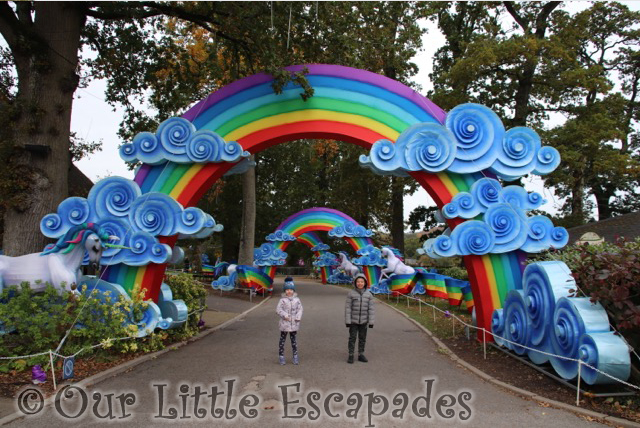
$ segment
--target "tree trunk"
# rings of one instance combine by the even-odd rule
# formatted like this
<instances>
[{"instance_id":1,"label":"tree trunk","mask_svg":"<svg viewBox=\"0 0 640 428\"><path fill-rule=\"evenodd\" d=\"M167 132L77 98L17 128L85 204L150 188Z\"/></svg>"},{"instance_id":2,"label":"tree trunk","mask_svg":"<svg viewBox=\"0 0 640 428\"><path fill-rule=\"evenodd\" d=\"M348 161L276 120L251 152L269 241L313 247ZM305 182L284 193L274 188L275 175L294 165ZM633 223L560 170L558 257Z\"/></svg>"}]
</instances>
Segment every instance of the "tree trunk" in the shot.
<instances>
[{"instance_id":1,"label":"tree trunk","mask_svg":"<svg viewBox=\"0 0 640 428\"><path fill-rule=\"evenodd\" d=\"M247 172L243 174L243 210L238 264L247 265L252 266L254 261L253 252L254 251L256 210L256 181L255 168L250 168ZM251 161L255 161L255 156L251 156Z\"/></svg>"},{"instance_id":2,"label":"tree trunk","mask_svg":"<svg viewBox=\"0 0 640 428\"><path fill-rule=\"evenodd\" d=\"M392 245L404 254L404 206L403 204L404 188L403 178L394 176L392 179L392 222L391 227Z\"/></svg>"},{"instance_id":3,"label":"tree trunk","mask_svg":"<svg viewBox=\"0 0 640 428\"><path fill-rule=\"evenodd\" d=\"M80 42L80 33L86 17L74 4L62 2L34 2L35 21L26 25L23 34L9 35L9 43L15 60L19 83L15 104L16 117L13 138L15 152L9 161L13 173L26 184L17 202L7 209L4 218L4 228L3 247L5 254L14 256L43 250L47 240L42 234L39 227L42 216L57 211L57 205L68 195L68 182L71 111L74 93L80 80L76 72Z\"/></svg>"},{"instance_id":4,"label":"tree trunk","mask_svg":"<svg viewBox=\"0 0 640 428\"><path fill-rule=\"evenodd\" d=\"M593 189L593 193L596 199L597 206L598 212L598 220L601 221L608 218L612 217L612 211L610 203L611 197L615 195L614 191L608 191L610 189L602 188L600 189Z\"/></svg>"}]
</instances>

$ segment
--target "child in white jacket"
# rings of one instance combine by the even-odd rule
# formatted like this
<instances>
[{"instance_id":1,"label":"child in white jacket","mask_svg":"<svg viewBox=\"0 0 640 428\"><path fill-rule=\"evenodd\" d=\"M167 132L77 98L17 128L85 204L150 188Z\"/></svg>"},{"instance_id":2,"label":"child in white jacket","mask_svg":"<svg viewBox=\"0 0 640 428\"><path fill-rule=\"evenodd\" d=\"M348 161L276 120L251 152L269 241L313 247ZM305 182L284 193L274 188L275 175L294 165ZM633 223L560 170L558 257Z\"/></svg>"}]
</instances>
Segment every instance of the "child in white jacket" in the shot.
<instances>
[{"instance_id":1,"label":"child in white jacket","mask_svg":"<svg viewBox=\"0 0 640 428\"><path fill-rule=\"evenodd\" d=\"M300 300L295 292L295 285L291 277L286 277L284 285L284 293L277 306L276 311L280 318L279 325L280 330L279 353L279 364L285 365L284 349L287 333L290 335L293 354L293 364L297 365L299 361L296 336L298 331L303 311L303 308Z\"/></svg>"}]
</instances>

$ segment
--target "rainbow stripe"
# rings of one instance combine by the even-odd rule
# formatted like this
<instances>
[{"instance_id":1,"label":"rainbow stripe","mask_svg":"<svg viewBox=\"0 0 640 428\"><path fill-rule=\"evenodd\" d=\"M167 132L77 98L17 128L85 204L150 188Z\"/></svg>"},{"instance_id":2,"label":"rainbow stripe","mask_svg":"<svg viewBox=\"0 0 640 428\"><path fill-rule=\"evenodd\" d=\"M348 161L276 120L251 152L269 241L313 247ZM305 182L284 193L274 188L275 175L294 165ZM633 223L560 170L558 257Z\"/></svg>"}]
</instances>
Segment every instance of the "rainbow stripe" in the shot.
<instances>
[{"instance_id":1,"label":"rainbow stripe","mask_svg":"<svg viewBox=\"0 0 640 428\"><path fill-rule=\"evenodd\" d=\"M299 96L302 90L291 85L285 87L282 94L275 95L271 86L272 75L259 74L237 81L212 93L183 115L199 129L210 129L229 141L236 140L247 150L254 153L283 142L306 138L324 138L350 142L369 149L378 139L394 140L408 126L421 122L443 123L447 114L426 98L401 83L370 72L341 66L314 64L308 66L307 77L316 94L304 103ZM501 255L469 256L464 257L475 299L478 325L489 329L493 309L500 308L509 289L520 288L523 268L520 264L521 256L515 252ZM142 165L135 177L143 192L156 191L169 194L185 206L194 206L213 183L233 166L228 164L184 165L169 163L160 166ZM418 172L411 174L427 191L440 208L460 191L468 191L471 184L483 176L479 174L462 175L445 172L434 174ZM150 265L138 268L119 265L109 268L105 280L117 283L130 291L136 283L148 290L147 296L157 300L166 265ZM176 242L175 237L162 240L171 246ZM288 71L301 71L303 66L288 67ZM451 228L461 221L449 221Z\"/></svg>"},{"instance_id":2,"label":"rainbow stripe","mask_svg":"<svg viewBox=\"0 0 640 428\"><path fill-rule=\"evenodd\" d=\"M236 269L238 281L246 288L253 288L257 293L263 291L270 292L273 290L272 283L272 279L264 272L260 269L243 265L238 265Z\"/></svg>"},{"instance_id":3,"label":"rainbow stripe","mask_svg":"<svg viewBox=\"0 0 640 428\"><path fill-rule=\"evenodd\" d=\"M412 291L418 279L418 275L414 274L397 274L390 277L388 285L392 295L396 295L401 294L403 295L408 294Z\"/></svg>"}]
</instances>

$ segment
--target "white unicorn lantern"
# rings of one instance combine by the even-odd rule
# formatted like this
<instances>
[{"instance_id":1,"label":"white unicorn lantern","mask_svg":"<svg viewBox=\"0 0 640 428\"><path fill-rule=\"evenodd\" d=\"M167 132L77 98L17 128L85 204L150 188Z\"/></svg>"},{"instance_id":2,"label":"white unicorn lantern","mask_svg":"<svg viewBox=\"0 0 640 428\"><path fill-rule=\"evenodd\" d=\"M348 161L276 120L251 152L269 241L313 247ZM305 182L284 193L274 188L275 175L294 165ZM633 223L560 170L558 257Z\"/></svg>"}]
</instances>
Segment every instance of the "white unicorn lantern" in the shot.
<instances>
[{"instance_id":1,"label":"white unicorn lantern","mask_svg":"<svg viewBox=\"0 0 640 428\"><path fill-rule=\"evenodd\" d=\"M347 276L355 277L360 272L359 268L352 263L344 252L340 252L339 254L341 262L338 268L343 270Z\"/></svg>"},{"instance_id":2,"label":"white unicorn lantern","mask_svg":"<svg viewBox=\"0 0 640 428\"><path fill-rule=\"evenodd\" d=\"M85 223L71 229L52 246L48 246L42 253L34 253L18 257L0 256L0 291L6 287L13 285L19 285L23 282L29 282L32 289L36 291L43 291L46 287L46 283L52 284L56 289L72 291L77 283L79 270L85 256L85 252L88 253L90 265L97 269L100 265L100 261L104 247L114 246L107 242L118 238L107 234L94 223Z\"/></svg>"},{"instance_id":3,"label":"white unicorn lantern","mask_svg":"<svg viewBox=\"0 0 640 428\"><path fill-rule=\"evenodd\" d=\"M383 247L381 250L382 257L387 259L387 266L382 269L382 276L388 277L392 274L413 274L416 272L414 268L406 265L403 262L394 252L391 248L387 247Z\"/></svg>"}]
</instances>

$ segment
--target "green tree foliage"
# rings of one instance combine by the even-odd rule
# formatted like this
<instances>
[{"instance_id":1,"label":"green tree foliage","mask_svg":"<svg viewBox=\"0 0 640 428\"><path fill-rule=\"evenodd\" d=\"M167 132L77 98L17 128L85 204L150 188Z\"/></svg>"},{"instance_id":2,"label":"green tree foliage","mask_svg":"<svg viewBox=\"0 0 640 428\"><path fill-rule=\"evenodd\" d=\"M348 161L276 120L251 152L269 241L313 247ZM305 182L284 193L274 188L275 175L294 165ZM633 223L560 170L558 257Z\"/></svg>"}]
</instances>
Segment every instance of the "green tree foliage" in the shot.
<instances>
[{"instance_id":1,"label":"green tree foliage","mask_svg":"<svg viewBox=\"0 0 640 428\"><path fill-rule=\"evenodd\" d=\"M591 195L595 196L600 219L638 208L636 188L640 177L637 129L638 121L638 86L640 71L638 59L639 14L616 2L597 2L580 12L571 14L558 2L462 2L448 3L430 2L431 18L437 22L446 39L445 45L436 52L432 76L434 90L430 97L441 107L448 109L465 102L477 102L488 106L499 114L507 126L530 126L540 132L546 143L557 147L563 159L562 167L546 178L546 184L555 186L560 196L567 197L564 213L568 216L567 224L580 224L588 218L585 200ZM564 123L549 129L548 120L557 112L563 116Z\"/></svg>"},{"instance_id":2,"label":"green tree foliage","mask_svg":"<svg viewBox=\"0 0 640 428\"><path fill-rule=\"evenodd\" d=\"M424 8L416 2L152 2L123 3L97 2L74 3L58 2L34 2L2 3L0 30L11 51L3 51L0 84L4 88L15 84L18 88L14 102L5 102L4 111L14 124L5 146L18 148L18 156L11 152L6 162L20 182L11 187L19 204L5 218L9 232L5 234L5 252L15 254L40 250L43 245L37 222L66 196L66 187L58 184L66 181L71 106L75 89L94 77L107 79L106 101L124 106L126 113L118 134L126 141L140 131L153 130L160 121L183 112L188 106L224 85L250 74L265 71L274 75L276 92L289 80L295 81L306 89L304 98L313 94L302 73L291 75L280 68L286 65L315 62L339 64L362 68L406 82L418 70L410 60L419 48L423 31L416 23ZM33 135L39 136L38 144L51 150L49 158L37 159L25 149L26 142L33 140ZM150 107L155 111L148 115L141 106ZM79 52L95 52L83 58Z\"/></svg>"}]
</instances>

